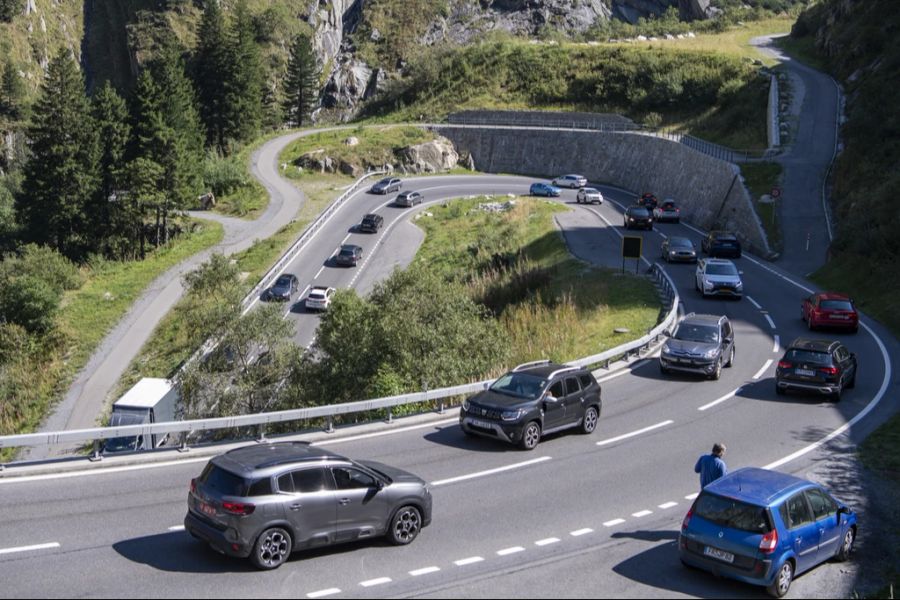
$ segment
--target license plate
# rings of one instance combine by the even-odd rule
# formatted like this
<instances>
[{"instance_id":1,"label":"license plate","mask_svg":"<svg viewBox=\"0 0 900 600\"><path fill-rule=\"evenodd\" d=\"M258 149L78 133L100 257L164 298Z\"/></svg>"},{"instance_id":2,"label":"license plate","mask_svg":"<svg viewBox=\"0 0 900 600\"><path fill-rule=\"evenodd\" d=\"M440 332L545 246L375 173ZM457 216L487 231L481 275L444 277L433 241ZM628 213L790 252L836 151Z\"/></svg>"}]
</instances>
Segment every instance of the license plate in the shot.
<instances>
[{"instance_id":1,"label":"license plate","mask_svg":"<svg viewBox=\"0 0 900 600\"><path fill-rule=\"evenodd\" d=\"M730 553L711 547L707 546L704 551L705 556L706 555L728 563L733 563L734 559L734 555Z\"/></svg>"},{"instance_id":2,"label":"license plate","mask_svg":"<svg viewBox=\"0 0 900 600\"><path fill-rule=\"evenodd\" d=\"M215 508L208 504L204 502L198 502L198 507L201 512L209 516L216 516L216 512Z\"/></svg>"},{"instance_id":3,"label":"license plate","mask_svg":"<svg viewBox=\"0 0 900 600\"><path fill-rule=\"evenodd\" d=\"M798 375L804 376L811 377L815 376L815 372L811 370L803 369L796 369L795 373Z\"/></svg>"},{"instance_id":4,"label":"license plate","mask_svg":"<svg viewBox=\"0 0 900 600\"><path fill-rule=\"evenodd\" d=\"M831 315L831 318L834 319L845 320L849 318L847 315Z\"/></svg>"},{"instance_id":5,"label":"license plate","mask_svg":"<svg viewBox=\"0 0 900 600\"><path fill-rule=\"evenodd\" d=\"M470 424L473 426L485 429L493 429L492 424L487 422L475 419L471 419Z\"/></svg>"}]
</instances>

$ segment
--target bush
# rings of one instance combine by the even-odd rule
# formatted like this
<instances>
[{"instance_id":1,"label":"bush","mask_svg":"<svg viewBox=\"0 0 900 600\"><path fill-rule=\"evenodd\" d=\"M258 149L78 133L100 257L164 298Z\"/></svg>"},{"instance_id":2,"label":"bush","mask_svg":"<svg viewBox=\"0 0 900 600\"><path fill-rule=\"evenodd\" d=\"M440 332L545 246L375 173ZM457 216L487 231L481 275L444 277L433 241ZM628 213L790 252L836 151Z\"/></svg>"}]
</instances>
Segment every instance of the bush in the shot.
<instances>
[{"instance_id":1,"label":"bush","mask_svg":"<svg viewBox=\"0 0 900 600\"><path fill-rule=\"evenodd\" d=\"M206 189L211 190L217 196L222 196L231 193L249 184L245 166L241 162L236 152L228 157L223 157L211 152L206 158L203 167L203 177Z\"/></svg>"},{"instance_id":2,"label":"bush","mask_svg":"<svg viewBox=\"0 0 900 600\"><path fill-rule=\"evenodd\" d=\"M58 294L49 283L37 277L29 275L25 275L4 281L0 286L0 320L19 325L29 332L41 334L48 332L53 328L55 315L58 308L60 299Z\"/></svg>"}]
</instances>

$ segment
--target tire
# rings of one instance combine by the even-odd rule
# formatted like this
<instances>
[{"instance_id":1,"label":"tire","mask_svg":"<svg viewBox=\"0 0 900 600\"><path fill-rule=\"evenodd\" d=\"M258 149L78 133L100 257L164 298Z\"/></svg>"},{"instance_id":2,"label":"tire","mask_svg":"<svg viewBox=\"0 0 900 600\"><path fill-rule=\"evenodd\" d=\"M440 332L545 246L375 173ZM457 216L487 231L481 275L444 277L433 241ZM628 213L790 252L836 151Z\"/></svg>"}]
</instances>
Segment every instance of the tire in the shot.
<instances>
[{"instance_id":1,"label":"tire","mask_svg":"<svg viewBox=\"0 0 900 600\"><path fill-rule=\"evenodd\" d=\"M538 444L540 440L541 428L537 421L532 421L527 424L523 430L522 437L520 443L520 447L525 450L533 450Z\"/></svg>"},{"instance_id":2,"label":"tire","mask_svg":"<svg viewBox=\"0 0 900 600\"><path fill-rule=\"evenodd\" d=\"M285 529L278 527L274 527L264 531L258 538L255 544L250 558L255 567L262 570L271 570L280 567L290 555L292 547L291 537Z\"/></svg>"},{"instance_id":3,"label":"tire","mask_svg":"<svg viewBox=\"0 0 900 600\"><path fill-rule=\"evenodd\" d=\"M779 570L773 583L767 587L767 591L772 597L781 598L785 596L788 592L793 579L794 571L793 565L790 561L786 561Z\"/></svg>"},{"instance_id":4,"label":"tire","mask_svg":"<svg viewBox=\"0 0 900 600\"><path fill-rule=\"evenodd\" d=\"M853 327L850 331L851 334L857 334L859 330L859 327L857 326L855 327Z\"/></svg>"},{"instance_id":5,"label":"tire","mask_svg":"<svg viewBox=\"0 0 900 600\"><path fill-rule=\"evenodd\" d=\"M776 380L775 389L776 394L781 396L785 395L786 391L786 390L778 386Z\"/></svg>"},{"instance_id":6,"label":"tire","mask_svg":"<svg viewBox=\"0 0 900 600\"><path fill-rule=\"evenodd\" d=\"M419 509L410 505L402 507L396 511L390 522L387 536L389 541L395 545L406 545L412 542L418 535L422 527L422 518Z\"/></svg>"},{"instance_id":7,"label":"tire","mask_svg":"<svg viewBox=\"0 0 900 600\"><path fill-rule=\"evenodd\" d=\"M852 527L847 530L844 536L840 547L834 558L840 562L845 562L849 559L855 539L855 531Z\"/></svg>"},{"instance_id":8,"label":"tire","mask_svg":"<svg viewBox=\"0 0 900 600\"><path fill-rule=\"evenodd\" d=\"M710 376L708 377L713 380L719 380L721 376L722 368L722 362L720 358L716 364L716 368Z\"/></svg>"},{"instance_id":9,"label":"tire","mask_svg":"<svg viewBox=\"0 0 900 600\"><path fill-rule=\"evenodd\" d=\"M840 402L843 390L844 385L840 382L839 381L837 391L832 394L830 399L834 402Z\"/></svg>"},{"instance_id":10,"label":"tire","mask_svg":"<svg viewBox=\"0 0 900 600\"><path fill-rule=\"evenodd\" d=\"M582 420L581 431L585 434L592 434L596 429L599 419L599 412L596 406L590 406L585 410L585 414Z\"/></svg>"},{"instance_id":11,"label":"tire","mask_svg":"<svg viewBox=\"0 0 900 600\"><path fill-rule=\"evenodd\" d=\"M735 355L735 349L733 344L731 350L727 363L724 366L727 368L731 368L733 365L733 363Z\"/></svg>"},{"instance_id":12,"label":"tire","mask_svg":"<svg viewBox=\"0 0 900 600\"><path fill-rule=\"evenodd\" d=\"M857 376L857 371L855 370L852 378L848 383L846 386L847 389L851 389L855 388Z\"/></svg>"},{"instance_id":13,"label":"tire","mask_svg":"<svg viewBox=\"0 0 900 600\"><path fill-rule=\"evenodd\" d=\"M809 331L813 331L814 329L812 318L809 318L807 321L807 326Z\"/></svg>"},{"instance_id":14,"label":"tire","mask_svg":"<svg viewBox=\"0 0 900 600\"><path fill-rule=\"evenodd\" d=\"M671 373L671 370L663 365L664 364L660 363L660 371L662 374L667 375Z\"/></svg>"}]
</instances>

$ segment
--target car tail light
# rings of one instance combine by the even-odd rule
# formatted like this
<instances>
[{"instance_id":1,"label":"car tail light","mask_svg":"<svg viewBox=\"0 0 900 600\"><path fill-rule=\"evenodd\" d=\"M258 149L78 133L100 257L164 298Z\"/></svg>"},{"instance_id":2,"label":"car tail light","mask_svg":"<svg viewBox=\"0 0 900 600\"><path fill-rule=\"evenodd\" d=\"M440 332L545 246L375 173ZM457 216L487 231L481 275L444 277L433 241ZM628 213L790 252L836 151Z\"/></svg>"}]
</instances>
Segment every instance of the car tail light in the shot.
<instances>
[{"instance_id":1,"label":"car tail light","mask_svg":"<svg viewBox=\"0 0 900 600\"><path fill-rule=\"evenodd\" d=\"M692 509L690 509L685 516L683 520L681 528L683 532L684 531L685 531L689 525L690 521L692 517Z\"/></svg>"},{"instance_id":2,"label":"car tail light","mask_svg":"<svg viewBox=\"0 0 900 600\"><path fill-rule=\"evenodd\" d=\"M778 362L778 368L784 369L788 369L793 368L793 364L789 361L782 360Z\"/></svg>"},{"instance_id":3,"label":"car tail light","mask_svg":"<svg viewBox=\"0 0 900 600\"><path fill-rule=\"evenodd\" d=\"M817 370L828 375L835 375L839 372L837 368L833 366L828 366L830 367L821 367Z\"/></svg>"},{"instance_id":4,"label":"car tail light","mask_svg":"<svg viewBox=\"0 0 900 600\"><path fill-rule=\"evenodd\" d=\"M255 509L255 505L247 503L232 502L224 501L222 505L223 510L228 513L240 516L246 516L252 514Z\"/></svg>"},{"instance_id":5,"label":"car tail light","mask_svg":"<svg viewBox=\"0 0 900 600\"><path fill-rule=\"evenodd\" d=\"M763 535L759 545L759 551L765 554L770 554L776 550L778 543L778 537L777 530L774 529Z\"/></svg>"}]
</instances>

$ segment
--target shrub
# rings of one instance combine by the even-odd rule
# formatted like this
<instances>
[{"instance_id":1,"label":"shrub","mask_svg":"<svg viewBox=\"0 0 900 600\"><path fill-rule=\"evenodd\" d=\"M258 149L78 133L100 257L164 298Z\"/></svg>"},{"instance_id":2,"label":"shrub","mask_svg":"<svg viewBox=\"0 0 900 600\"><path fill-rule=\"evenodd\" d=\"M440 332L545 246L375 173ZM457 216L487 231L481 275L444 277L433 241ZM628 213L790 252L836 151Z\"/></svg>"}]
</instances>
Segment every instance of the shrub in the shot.
<instances>
[{"instance_id":1,"label":"shrub","mask_svg":"<svg viewBox=\"0 0 900 600\"><path fill-rule=\"evenodd\" d=\"M227 157L220 156L215 153L209 153L204 161L203 170L203 177L206 188L212 190L216 196L222 196L233 192L249 184L248 178L245 167L240 160L237 152Z\"/></svg>"}]
</instances>

